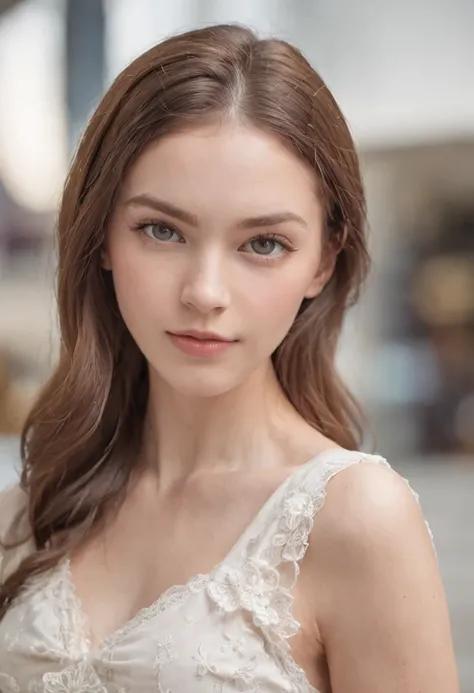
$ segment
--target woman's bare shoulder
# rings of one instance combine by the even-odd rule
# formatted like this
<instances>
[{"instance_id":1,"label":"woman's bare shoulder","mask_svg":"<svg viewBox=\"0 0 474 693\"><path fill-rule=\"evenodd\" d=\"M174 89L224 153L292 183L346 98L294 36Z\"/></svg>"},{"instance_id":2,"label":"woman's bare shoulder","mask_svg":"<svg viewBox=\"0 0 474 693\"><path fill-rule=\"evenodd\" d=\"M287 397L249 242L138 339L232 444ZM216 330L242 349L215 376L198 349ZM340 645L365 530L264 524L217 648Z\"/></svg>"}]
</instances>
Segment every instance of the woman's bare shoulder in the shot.
<instances>
[{"instance_id":1,"label":"woman's bare shoulder","mask_svg":"<svg viewBox=\"0 0 474 693\"><path fill-rule=\"evenodd\" d=\"M431 540L417 495L411 488L405 479L394 470L385 466L370 464L356 464L348 467L335 476L328 485L326 502L314 531L314 542L324 544L334 555L339 549L347 560L350 554L357 559L361 552L366 555L371 552L382 555L391 544L393 549L397 549L396 543L419 541L431 549Z\"/></svg>"}]
</instances>

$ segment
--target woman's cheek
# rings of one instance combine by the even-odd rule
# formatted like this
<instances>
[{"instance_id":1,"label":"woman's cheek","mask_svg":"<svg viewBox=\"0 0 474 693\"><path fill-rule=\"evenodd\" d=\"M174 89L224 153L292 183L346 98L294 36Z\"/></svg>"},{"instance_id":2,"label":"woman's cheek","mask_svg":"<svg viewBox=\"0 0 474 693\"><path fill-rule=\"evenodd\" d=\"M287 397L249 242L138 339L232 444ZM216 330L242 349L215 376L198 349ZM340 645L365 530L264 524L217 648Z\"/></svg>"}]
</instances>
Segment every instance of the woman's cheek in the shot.
<instances>
[{"instance_id":1,"label":"woman's cheek","mask_svg":"<svg viewBox=\"0 0 474 693\"><path fill-rule=\"evenodd\" d=\"M304 297L304 289L299 286L297 282L275 282L269 289L262 291L253 291L252 300L249 310L254 316L255 321L259 329L267 333L268 337L278 340L283 339L293 323Z\"/></svg>"}]
</instances>

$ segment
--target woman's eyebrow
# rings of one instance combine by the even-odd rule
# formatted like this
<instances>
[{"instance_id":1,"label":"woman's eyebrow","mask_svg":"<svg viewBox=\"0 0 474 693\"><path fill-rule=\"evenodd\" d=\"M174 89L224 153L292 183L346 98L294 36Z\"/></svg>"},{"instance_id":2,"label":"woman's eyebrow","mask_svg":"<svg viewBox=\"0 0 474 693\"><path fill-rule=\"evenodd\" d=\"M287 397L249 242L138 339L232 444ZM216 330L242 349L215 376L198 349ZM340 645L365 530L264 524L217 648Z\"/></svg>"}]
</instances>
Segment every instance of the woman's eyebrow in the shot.
<instances>
[{"instance_id":1,"label":"woman's eyebrow","mask_svg":"<svg viewBox=\"0 0 474 693\"><path fill-rule=\"evenodd\" d=\"M288 222L293 222L305 228L308 226L304 219L297 214L287 211L278 212L245 219L238 223L238 227L247 229L273 226Z\"/></svg>"},{"instance_id":2,"label":"woman's eyebrow","mask_svg":"<svg viewBox=\"0 0 474 693\"><path fill-rule=\"evenodd\" d=\"M148 194L139 194L129 199L125 202L125 206L143 206L151 208L166 214L190 225L197 227L198 225L198 220L196 216L168 202L159 199Z\"/></svg>"}]
</instances>

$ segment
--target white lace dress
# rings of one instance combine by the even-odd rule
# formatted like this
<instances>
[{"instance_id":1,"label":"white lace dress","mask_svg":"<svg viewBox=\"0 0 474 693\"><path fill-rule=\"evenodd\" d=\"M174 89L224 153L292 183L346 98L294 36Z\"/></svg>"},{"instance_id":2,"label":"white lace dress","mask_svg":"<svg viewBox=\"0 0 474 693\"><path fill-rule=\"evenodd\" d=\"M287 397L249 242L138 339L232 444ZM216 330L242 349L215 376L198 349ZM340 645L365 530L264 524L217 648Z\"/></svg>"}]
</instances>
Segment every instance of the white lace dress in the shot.
<instances>
[{"instance_id":1,"label":"white lace dress","mask_svg":"<svg viewBox=\"0 0 474 693\"><path fill-rule=\"evenodd\" d=\"M332 476L352 464L370 462L389 466L382 457L332 449L298 468L278 487L222 562L209 573L194 576L184 585L170 587L152 606L142 610L122 628L103 640L99 647L92 647L86 638L82 610L72 588L68 561L64 560L56 569L31 581L13 603L0 623L0 693L213 693L280 693L284 692L317 693L292 657L291 638L298 632L299 624L292 615L292 591L316 515L323 505L327 483ZM20 555L4 555L0 573L4 580L20 559ZM17 490L13 489L0 496L0 528L5 528L8 500Z\"/></svg>"}]
</instances>

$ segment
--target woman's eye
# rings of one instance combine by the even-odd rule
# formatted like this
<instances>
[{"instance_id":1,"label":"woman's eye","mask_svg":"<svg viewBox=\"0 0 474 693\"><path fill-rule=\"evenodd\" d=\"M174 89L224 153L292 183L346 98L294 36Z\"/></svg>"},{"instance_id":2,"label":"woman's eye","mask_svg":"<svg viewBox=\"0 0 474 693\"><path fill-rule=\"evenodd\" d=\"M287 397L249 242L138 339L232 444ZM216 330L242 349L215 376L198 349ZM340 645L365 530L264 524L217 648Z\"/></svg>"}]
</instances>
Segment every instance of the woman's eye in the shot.
<instances>
[{"instance_id":1,"label":"woman's eye","mask_svg":"<svg viewBox=\"0 0 474 693\"><path fill-rule=\"evenodd\" d=\"M152 223L145 224L140 227L143 234L152 240L156 240L166 242L181 242L182 238L176 230L164 222Z\"/></svg>"},{"instance_id":2,"label":"woman's eye","mask_svg":"<svg viewBox=\"0 0 474 693\"><path fill-rule=\"evenodd\" d=\"M259 237L247 242L246 247L252 249L249 251L261 256L274 257L280 255L285 252L285 248L282 243L276 239L269 237Z\"/></svg>"}]
</instances>

